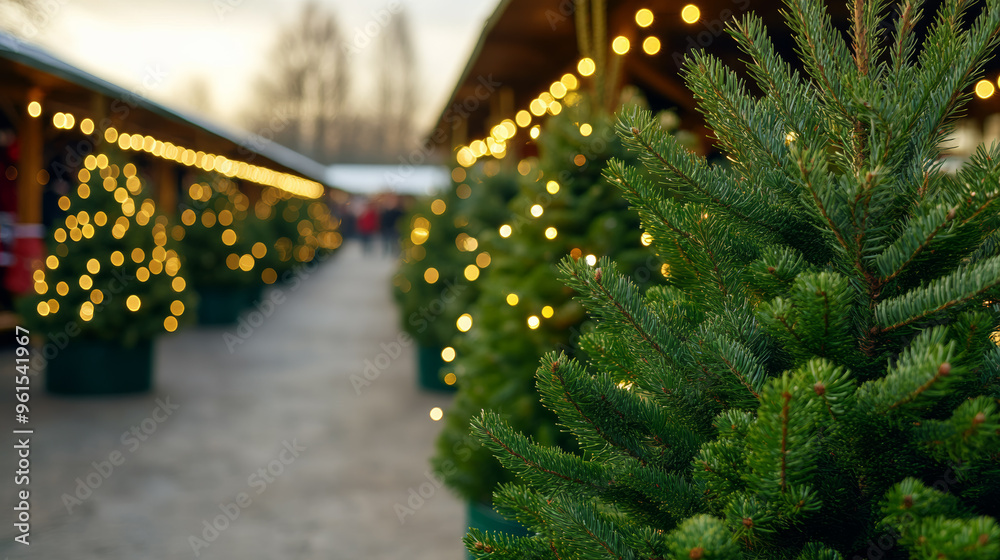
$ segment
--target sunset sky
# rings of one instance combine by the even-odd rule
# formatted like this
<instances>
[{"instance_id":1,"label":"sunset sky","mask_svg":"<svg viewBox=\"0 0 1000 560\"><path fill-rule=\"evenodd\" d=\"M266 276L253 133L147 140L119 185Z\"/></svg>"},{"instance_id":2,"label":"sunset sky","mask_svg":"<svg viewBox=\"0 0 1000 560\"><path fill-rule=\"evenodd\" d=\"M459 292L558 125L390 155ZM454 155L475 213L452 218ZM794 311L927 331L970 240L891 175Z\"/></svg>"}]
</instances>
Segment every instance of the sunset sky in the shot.
<instances>
[{"instance_id":1,"label":"sunset sky","mask_svg":"<svg viewBox=\"0 0 1000 560\"><path fill-rule=\"evenodd\" d=\"M60 0L48 3L34 23L39 32L32 39L59 57L85 70L127 88L140 88L144 77L153 73L166 76L157 86L138 93L170 106L188 110L195 84L201 82L207 85L211 112L208 117L227 127L240 127L240 114L246 111L254 81L282 24L294 19L303 2L272 0L175 0L168 2L121 0ZM430 127L455 84L481 32L483 24L495 8L498 0L403 0L399 2L352 2L348 0L319 0L337 15L342 33L360 48L352 60L357 85L354 99L363 99L372 47L386 15L398 4L407 12L416 51L419 76L417 121L422 130ZM377 31L373 41L365 47L366 31Z\"/></svg>"}]
</instances>

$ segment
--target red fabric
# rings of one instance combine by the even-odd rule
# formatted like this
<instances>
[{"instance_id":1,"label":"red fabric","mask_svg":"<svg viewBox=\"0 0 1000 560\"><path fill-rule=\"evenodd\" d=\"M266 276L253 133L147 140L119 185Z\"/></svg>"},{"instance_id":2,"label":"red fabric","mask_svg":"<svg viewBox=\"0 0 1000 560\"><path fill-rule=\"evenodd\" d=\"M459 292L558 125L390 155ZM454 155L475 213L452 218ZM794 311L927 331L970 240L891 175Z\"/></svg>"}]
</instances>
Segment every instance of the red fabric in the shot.
<instances>
[{"instance_id":1,"label":"red fabric","mask_svg":"<svg viewBox=\"0 0 1000 560\"><path fill-rule=\"evenodd\" d=\"M22 294L32 290L34 282L32 276L32 263L41 259L44 255L44 244L42 238L26 237L19 237L14 240L13 252L15 260L6 277L6 289L15 294Z\"/></svg>"},{"instance_id":2,"label":"red fabric","mask_svg":"<svg viewBox=\"0 0 1000 560\"><path fill-rule=\"evenodd\" d=\"M370 208L364 211L359 218L358 226L360 233L373 233L379 229L379 222L377 213L374 209Z\"/></svg>"}]
</instances>

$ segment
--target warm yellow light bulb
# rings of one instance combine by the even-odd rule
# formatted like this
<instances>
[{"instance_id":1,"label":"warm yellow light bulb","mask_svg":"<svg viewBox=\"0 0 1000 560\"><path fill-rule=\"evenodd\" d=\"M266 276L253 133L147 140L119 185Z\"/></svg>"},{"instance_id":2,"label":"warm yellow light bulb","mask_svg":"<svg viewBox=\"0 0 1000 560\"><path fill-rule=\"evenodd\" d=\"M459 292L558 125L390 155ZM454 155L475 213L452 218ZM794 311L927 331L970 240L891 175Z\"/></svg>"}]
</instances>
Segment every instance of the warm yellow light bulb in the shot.
<instances>
[{"instance_id":1,"label":"warm yellow light bulb","mask_svg":"<svg viewBox=\"0 0 1000 560\"><path fill-rule=\"evenodd\" d=\"M512 233L512 229L510 225L504 224L499 228L499 232L500 236L504 238L508 238Z\"/></svg>"},{"instance_id":2,"label":"warm yellow light bulb","mask_svg":"<svg viewBox=\"0 0 1000 560\"><path fill-rule=\"evenodd\" d=\"M470 330L473 324L473 319L471 315L466 313L457 318L456 325L460 332L466 332Z\"/></svg>"},{"instance_id":3,"label":"warm yellow light bulb","mask_svg":"<svg viewBox=\"0 0 1000 560\"><path fill-rule=\"evenodd\" d=\"M92 258L87 261L86 268L90 274L97 274L100 270L100 263L96 258Z\"/></svg>"},{"instance_id":4,"label":"warm yellow light bulb","mask_svg":"<svg viewBox=\"0 0 1000 560\"><path fill-rule=\"evenodd\" d=\"M526 110L521 110L516 113L515 120L516 124L521 127L526 127L530 124L532 117L530 112Z\"/></svg>"},{"instance_id":5,"label":"warm yellow light bulb","mask_svg":"<svg viewBox=\"0 0 1000 560\"><path fill-rule=\"evenodd\" d=\"M551 318L554 314L554 308L551 306L547 305L542 308L542 309L541 313L544 318Z\"/></svg>"},{"instance_id":6,"label":"warm yellow light bulb","mask_svg":"<svg viewBox=\"0 0 1000 560\"><path fill-rule=\"evenodd\" d=\"M519 301L519 297L517 294L511 293L506 296L506 303L511 306L515 306L517 305Z\"/></svg>"},{"instance_id":7,"label":"warm yellow light bulb","mask_svg":"<svg viewBox=\"0 0 1000 560\"><path fill-rule=\"evenodd\" d=\"M423 279L429 284L433 284L438 281L439 277L439 273L436 268L430 267L424 271Z\"/></svg>"},{"instance_id":8,"label":"warm yellow light bulb","mask_svg":"<svg viewBox=\"0 0 1000 560\"><path fill-rule=\"evenodd\" d=\"M469 264L464 270L464 275L467 280L471 281L475 281L479 277L480 273L480 269L474 264Z\"/></svg>"},{"instance_id":9,"label":"warm yellow light bulb","mask_svg":"<svg viewBox=\"0 0 1000 560\"><path fill-rule=\"evenodd\" d=\"M578 63L577 68L578 72L583 76L590 76L594 73L596 69L596 65L593 59L586 57L581 59Z\"/></svg>"},{"instance_id":10,"label":"warm yellow light bulb","mask_svg":"<svg viewBox=\"0 0 1000 560\"><path fill-rule=\"evenodd\" d=\"M40 117L42 110L41 104L36 101L31 101L27 107L27 111L30 117Z\"/></svg>"},{"instance_id":11,"label":"warm yellow light bulb","mask_svg":"<svg viewBox=\"0 0 1000 560\"><path fill-rule=\"evenodd\" d=\"M540 324L540 320L538 316L533 315L527 318L527 323L529 328L533 330L538 328Z\"/></svg>"},{"instance_id":12,"label":"warm yellow light bulb","mask_svg":"<svg viewBox=\"0 0 1000 560\"><path fill-rule=\"evenodd\" d=\"M534 217L539 217L543 215L544 209L541 205L537 204L533 204L530 209L530 214Z\"/></svg>"},{"instance_id":13,"label":"warm yellow light bulb","mask_svg":"<svg viewBox=\"0 0 1000 560\"><path fill-rule=\"evenodd\" d=\"M629 39L623 36L617 36L612 42L612 51L619 55L624 55L628 53L630 49L630 43Z\"/></svg>"},{"instance_id":14,"label":"warm yellow light bulb","mask_svg":"<svg viewBox=\"0 0 1000 560\"><path fill-rule=\"evenodd\" d=\"M657 37L653 36L648 36L643 42L642 47L644 52L649 55L655 55L660 51L661 47L661 42Z\"/></svg>"},{"instance_id":15,"label":"warm yellow light bulb","mask_svg":"<svg viewBox=\"0 0 1000 560\"><path fill-rule=\"evenodd\" d=\"M590 135L593 130L592 126L588 123L582 123L579 128L581 135L585 137Z\"/></svg>"},{"instance_id":16,"label":"warm yellow light bulb","mask_svg":"<svg viewBox=\"0 0 1000 560\"><path fill-rule=\"evenodd\" d=\"M177 319L173 316L169 316L164 319L164 329L168 332L173 332L177 329L178 323Z\"/></svg>"},{"instance_id":17,"label":"warm yellow light bulb","mask_svg":"<svg viewBox=\"0 0 1000 560\"><path fill-rule=\"evenodd\" d=\"M652 11L646 8L642 8L636 12L635 16L635 20L637 24L641 27L648 27L653 23L654 19L654 15Z\"/></svg>"},{"instance_id":18,"label":"warm yellow light bulb","mask_svg":"<svg viewBox=\"0 0 1000 560\"><path fill-rule=\"evenodd\" d=\"M688 4L683 7L681 11L681 17L684 22L690 24L696 23L700 18L700 9L696 5L692 4Z\"/></svg>"},{"instance_id":19,"label":"warm yellow light bulb","mask_svg":"<svg viewBox=\"0 0 1000 560\"><path fill-rule=\"evenodd\" d=\"M992 82L985 80L981 80L976 83L975 88L975 93L978 97L982 99L986 99L992 96L995 92L995 88Z\"/></svg>"},{"instance_id":20,"label":"warm yellow light bulb","mask_svg":"<svg viewBox=\"0 0 1000 560\"><path fill-rule=\"evenodd\" d=\"M550 240L555 239L558 233L556 228L551 226L547 228L546 229L544 233L545 237Z\"/></svg>"},{"instance_id":21,"label":"warm yellow light bulb","mask_svg":"<svg viewBox=\"0 0 1000 560\"><path fill-rule=\"evenodd\" d=\"M433 407L429 413L430 418L434 421L440 421L443 417L443 410L439 407Z\"/></svg>"},{"instance_id":22,"label":"warm yellow light bulb","mask_svg":"<svg viewBox=\"0 0 1000 560\"><path fill-rule=\"evenodd\" d=\"M442 360L446 362L450 362L454 360L456 356L456 352L454 348L449 346L443 349L441 353Z\"/></svg>"}]
</instances>

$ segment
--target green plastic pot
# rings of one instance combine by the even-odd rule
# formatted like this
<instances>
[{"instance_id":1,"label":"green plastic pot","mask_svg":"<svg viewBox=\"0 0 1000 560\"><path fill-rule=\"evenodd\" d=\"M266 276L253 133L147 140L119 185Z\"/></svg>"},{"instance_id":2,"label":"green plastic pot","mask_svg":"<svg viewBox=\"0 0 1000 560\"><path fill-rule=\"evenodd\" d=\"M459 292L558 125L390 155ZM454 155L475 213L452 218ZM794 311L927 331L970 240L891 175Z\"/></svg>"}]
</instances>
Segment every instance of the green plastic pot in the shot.
<instances>
[{"instance_id":1,"label":"green plastic pot","mask_svg":"<svg viewBox=\"0 0 1000 560\"><path fill-rule=\"evenodd\" d=\"M458 388L453 385L447 385L441 377L440 372L445 363L441 356L442 348L417 345L417 352L418 384L420 388L427 390L447 392L452 392Z\"/></svg>"},{"instance_id":2,"label":"green plastic pot","mask_svg":"<svg viewBox=\"0 0 1000 560\"><path fill-rule=\"evenodd\" d=\"M259 296L260 290L257 285L226 288L202 288L198 289L199 302L197 310L198 323L202 325L227 325L236 323L241 312L252 305L253 301Z\"/></svg>"},{"instance_id":3,"label":"green plastic pot","mask_svg":"<svg viewBox=\"0 0 1000 560\"><path fill-rule=\"evenodd\" d=\"M524 537L529 536L529 532L524 526L517 522L508 520L493 510L491 505L476 501L469 501L467 507L467 516L468 528L475 528L485 532L501 532L514 537ZM467 554L469 558L473 558L471 554Z\"/></svg>"},{"instance_id":4,"label":"green plastic pot","mask_svg":"<svg viewBox=\"0 0 1000 560\"><path fill-rule=\"evenodd\" d=\"M67 344L51 358L47 360L45 380L46 391L54 394L71 395L104 395L147 392L152 388L153 374L152 366L153 342L148 340L131 347L124 347L114 342L100 340L74 339Z\"/></svg>"}]
</instances>

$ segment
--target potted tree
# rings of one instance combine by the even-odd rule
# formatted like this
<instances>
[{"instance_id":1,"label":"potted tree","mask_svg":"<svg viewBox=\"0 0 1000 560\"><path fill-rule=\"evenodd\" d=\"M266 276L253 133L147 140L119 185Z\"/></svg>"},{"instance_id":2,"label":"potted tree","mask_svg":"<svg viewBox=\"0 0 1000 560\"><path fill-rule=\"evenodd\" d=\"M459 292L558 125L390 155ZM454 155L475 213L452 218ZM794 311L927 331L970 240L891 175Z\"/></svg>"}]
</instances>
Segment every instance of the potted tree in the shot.
<instances>
[{"instance_id":1,"label":"potted tree","mask_svg":"<svg viewBox=\"0 0 1000 560\"><path fill-rule=\"evenodd\" d=\"M641 275L646 284L662 280L660 260L643 250L638 221L615 186L607 182L601 173L609 159L628 157L621 142L616 137L611 116L593 105L587 95L571 95L558 115L547 117L537 140L538 156L521 160L526 172L521 178L519 195L510 200L502 226L480 233L481 245L492 257L489 273L480 283L476 299L464 308L475 322L467 333L454 335L453 344L458 356L452 365L460 389L445 418L433 464L446 483L469 502L469 526L513 531L524 530L509 526L492 511L492 492L513 478L479 443L469 437L468 424L484 409L495 410L516 427L544 444L573 449L573 441L557 427L555 416L538 402L533 379L534 364L544 350L557 347L570 351L577 337L586 330L584 310L556 276L556 265L565 256L585 261L609 254L619 255L622 268Z\"/></svg>"},{"instance_id":2,"label":"potted tree","mask_svg":"<svg viewBox=\"0 0 1000 560\"><path fill-rule=\"evenodd\" d=\"M455 355L450 343L460 318L467 312L469 303L475 299L482 276L487 275L492 256L480 246L479 231L493 231L506 216L505 205L518 189L515 171L502 168L495 160L469 169L456 167L451 188L440 194L419 199L402 220L404 236L400 241L402 260L394 281L394 293L400 307L403 329L416 340L419 386L433 390L455 390L455 374L449 371L442 377L442 369Z\"/></svg>"},{"instance_id":3,"label":"potted tree","mask_svg":"<svg viewBox=\"0 0 1000 560\"><path fill-rule=\"evenodd\" d=\"M608 174L637 209L657 251L669 267L669 284L642 292L608 260L562 262L563 276L595 319L598 328L582 340L586 358L549 353L541 361L536 377L541 399L579 443L579 454L531 441L493 411L474 421L475 433L522 482L499 488L494 501L504 514L532 528L533 536L516 540L472 530L464 542L475 557L746 559L994 559L999 557L1000 351L996 343L1000 257L997 252L1000 146L982 147L956 174L945 173L936 162L943 138L1000 33L1000 6L989 2L969 25L965 3L945 2L933 21L924 22L917 3L903 2L894 21L885 21L885 3L855 2L852 28L839 32L818 1L789 1L787 14L805 73L797 71L777 53L760 20L751 15L735 21L729 30L744 51L761 97L753 97L731 71L703 52L689 58L684 75L731 165L713 166L679 146L643 111L621 114L619 134L644 159L641 166L611 163ZM926 39L917 51L919 29L926 29Z\"/></svg>"},{"instance_id":4,"label":"potted tree","mask_svg":"<svg viewBox=\"0 0 1000 560\"><path fill-rule=\"evenodd\" d=\"M105 394L147 391L152 386L152 340L161 332L173 332L191 312L191 299L181 267L181 258L169 234L167 218L157 213L140 171L113 148L101 154L88 156L79 172L77 187L58 201L64 214L61 225L50 230L47 240L49 253L42 269L34 271L34 293L17 302L26 324L39 333L65 333L67 342L47 361L45 381L48 391L63 394Z\"/></svg>"}]
</instances>

